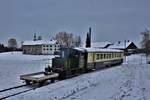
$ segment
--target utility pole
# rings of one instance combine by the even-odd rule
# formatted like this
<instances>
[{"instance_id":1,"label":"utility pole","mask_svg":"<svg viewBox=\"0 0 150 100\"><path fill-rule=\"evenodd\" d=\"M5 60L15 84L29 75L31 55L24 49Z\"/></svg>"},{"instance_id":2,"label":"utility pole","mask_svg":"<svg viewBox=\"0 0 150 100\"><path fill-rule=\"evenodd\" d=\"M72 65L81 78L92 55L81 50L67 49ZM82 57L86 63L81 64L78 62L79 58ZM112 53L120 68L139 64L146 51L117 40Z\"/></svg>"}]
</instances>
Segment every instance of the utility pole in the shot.
<instances>
[{"instance_id":1,"label":"utility pole","mask_svg":"<svg viewBox=\"0 0 150 100\"><path fill-rule=\"evenodd\" d=\"M126 60L126 39L124 42L124 50L125 62Z\"/></svg>"}]
</instances>

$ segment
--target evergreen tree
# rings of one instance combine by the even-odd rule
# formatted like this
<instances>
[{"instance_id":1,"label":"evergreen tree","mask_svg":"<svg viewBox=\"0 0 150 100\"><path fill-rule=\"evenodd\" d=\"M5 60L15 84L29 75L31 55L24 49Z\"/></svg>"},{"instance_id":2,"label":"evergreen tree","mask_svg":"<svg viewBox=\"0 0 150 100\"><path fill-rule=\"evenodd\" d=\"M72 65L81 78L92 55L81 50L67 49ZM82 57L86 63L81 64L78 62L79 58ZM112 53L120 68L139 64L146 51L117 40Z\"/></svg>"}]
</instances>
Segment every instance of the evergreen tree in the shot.
<instances>
[{"instance_id":1,"label":"evergreen tree","mask_svg":"<svg viewBox=\"0 0 150 100\"><path fill-rule=\"evenodd\" d=\"M86 43L86 47L90 47L90 45L89 34L87 32Z\"/></svg>"},{"instance_id":2,"label":"evergreen tree","mask_svg":"<svg viewBox=\"0 0 150 100\"><path fill-rule=\"evenodd\" d=\"M86 46L87 48L91 47L91 28L89 28L89 32L87 33L86 42Z\"/></svg>"}]
</instances>

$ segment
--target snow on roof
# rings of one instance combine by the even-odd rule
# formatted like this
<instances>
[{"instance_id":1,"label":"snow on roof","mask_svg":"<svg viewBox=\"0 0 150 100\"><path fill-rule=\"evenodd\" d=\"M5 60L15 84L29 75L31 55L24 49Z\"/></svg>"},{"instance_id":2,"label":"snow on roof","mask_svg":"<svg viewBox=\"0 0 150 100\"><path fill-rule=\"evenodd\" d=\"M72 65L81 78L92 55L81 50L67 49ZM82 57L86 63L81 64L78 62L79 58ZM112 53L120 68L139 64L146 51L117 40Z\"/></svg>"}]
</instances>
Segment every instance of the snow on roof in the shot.
<instances>
[{"instance_id":1,"label":"snow on roof","mask_svg":"<svg viewBox=\"0 0 150 100\"><path fill-rule=\"evenodd\" d=\"M91 46L94 47L104 48L105 47L109 44L113 44L110 42L107 41L103 42L97 42L91 43Z\"/></svg>"},{"instance_id":2,"label":"snow on roof","mask_svg":"<svg viewBox=\"0 0 150 100\"><path fill-rule=\"evenodd\" d=\"M107 48L116 49L125 49L125 47L127 47L133 42L126 42L126 45L125 42L119 42L121 43L116 43L112 45L111 45Z\"/></svg>"},{"instance_id":3,"label":"snow on roof","mask_svg":"<svg viewBox=\"0 0 150 100\"><path fill-rule=\"evenodd\" d=\"M73 49L78 50L82 52L86 51L89 52L124 52L122 50L112 49L107 49L93 48L87 48L81 47L77 47Z\"/></svg>"},{"instance_id":4,"label":"snow on roof","mask_svg":"<svg viewBox=\"0 0 150 100\"><path fill-rule=\"evenodd\" d=\"M25 41L24 40L23 45L36 45L49 44L55 44L56 42L56 40L51 40L53 41L47 40L38 40L34 41Z\"/></svg>"}]
</instances>

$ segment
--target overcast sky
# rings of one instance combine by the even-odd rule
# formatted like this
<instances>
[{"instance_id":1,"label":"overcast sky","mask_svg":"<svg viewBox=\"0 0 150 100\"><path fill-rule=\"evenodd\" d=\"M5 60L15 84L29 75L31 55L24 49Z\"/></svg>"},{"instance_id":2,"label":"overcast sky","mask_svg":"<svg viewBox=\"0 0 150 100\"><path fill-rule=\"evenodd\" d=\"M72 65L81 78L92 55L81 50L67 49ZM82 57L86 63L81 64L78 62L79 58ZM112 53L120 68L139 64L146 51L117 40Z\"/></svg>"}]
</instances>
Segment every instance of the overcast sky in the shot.
<instances>
[{"instance_id":1,"label":"overcast sky","mask_svg":"<svg viewBox=\"0 0 150 100\"><path fill-rule=\"evenodd\" d=\"M107 41L114 42L120 40L129 39L135 41L140 41L140 32L145 30L145 28L150 28L150 0L0 0L0 42L5 43L9 38L14 37L19 41L30 40L35 32L38 34L43 36L44 39L55 34L60 31L65 31L73 33L79 35L85 36L87 31L89 27L92 27L92 41Z\"/></svg>"}]
</instances>

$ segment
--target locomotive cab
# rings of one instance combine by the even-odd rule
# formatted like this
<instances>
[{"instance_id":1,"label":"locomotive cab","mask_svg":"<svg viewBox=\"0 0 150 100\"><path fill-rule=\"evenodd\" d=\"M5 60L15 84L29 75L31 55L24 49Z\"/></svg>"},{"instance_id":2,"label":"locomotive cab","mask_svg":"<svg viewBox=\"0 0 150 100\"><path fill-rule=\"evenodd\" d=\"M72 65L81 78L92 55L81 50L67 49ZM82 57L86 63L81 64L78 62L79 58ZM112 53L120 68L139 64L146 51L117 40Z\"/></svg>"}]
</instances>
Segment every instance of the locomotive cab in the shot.
<instances>
[{"instance_id":1,"label":"locomotive cab","mask_svg":"<svg viewBox=\"0 0 150 100\"><path fill-rule=\"evenodd\" d=\"M74 76L80 74L84 72L85 64L85 52L80 51L72 48L62 48L61 50L60 57L54 58L53 57L52 64L53 71L59 73L60 78L65 78Z\"/></svg>"}]
</instances>

